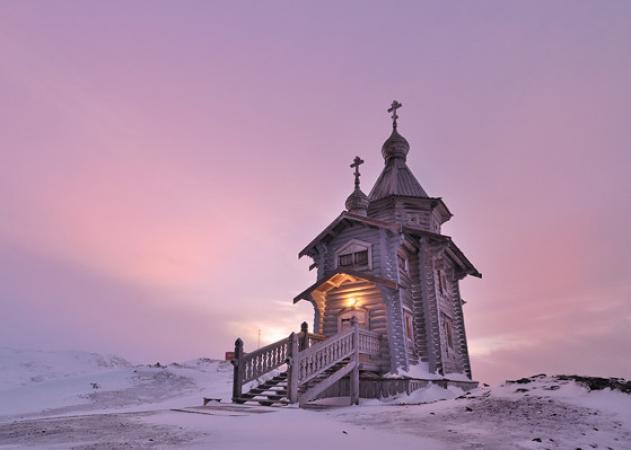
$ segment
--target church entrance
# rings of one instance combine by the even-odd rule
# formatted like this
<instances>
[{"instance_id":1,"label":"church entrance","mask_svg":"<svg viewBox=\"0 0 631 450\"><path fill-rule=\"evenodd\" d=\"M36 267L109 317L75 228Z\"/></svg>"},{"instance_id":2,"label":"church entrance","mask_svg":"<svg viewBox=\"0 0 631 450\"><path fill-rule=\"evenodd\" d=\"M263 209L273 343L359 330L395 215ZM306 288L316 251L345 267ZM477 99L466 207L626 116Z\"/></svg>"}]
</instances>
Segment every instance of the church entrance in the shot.
<instances>
[{"instance_id":1,"label":"church entrance","mask_svg":"<svg viewBox=\"0 0 631 450\"><path fill-rule=\"evenodd\" d=\"M353 309L349 310L343 311L338 315L338 332L346 330L352 328L352 319L355 318L360 328L368 329L368 312L363 309Z\"/></svg>"}]
</instances>

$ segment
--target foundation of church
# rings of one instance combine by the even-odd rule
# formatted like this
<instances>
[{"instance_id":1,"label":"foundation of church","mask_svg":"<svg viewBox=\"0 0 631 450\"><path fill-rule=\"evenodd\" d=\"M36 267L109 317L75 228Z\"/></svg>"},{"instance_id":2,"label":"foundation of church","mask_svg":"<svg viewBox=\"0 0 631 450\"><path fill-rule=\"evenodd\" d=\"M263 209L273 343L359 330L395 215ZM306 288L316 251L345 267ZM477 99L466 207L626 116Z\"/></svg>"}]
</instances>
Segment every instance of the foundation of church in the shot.
<instances>
[{"instance_id":1,"label":"foundation of church","mask_svg":"<svg viewBox=\"0 0 631 450\"><path fill-rule=\"evenodd\" d=\"M360 375L359 394L360 398L373 399L378 399L390 397L400 394L408 394L433 384L445 389L450 386L457 387L466 392L476 388L480 384L476 381L466 381L443 379L396 378L387 378L371 375ZM344 378L322 393L318 398L349 397L351 392L350 385L350 379Z\"/></svg>"}]
</instances>

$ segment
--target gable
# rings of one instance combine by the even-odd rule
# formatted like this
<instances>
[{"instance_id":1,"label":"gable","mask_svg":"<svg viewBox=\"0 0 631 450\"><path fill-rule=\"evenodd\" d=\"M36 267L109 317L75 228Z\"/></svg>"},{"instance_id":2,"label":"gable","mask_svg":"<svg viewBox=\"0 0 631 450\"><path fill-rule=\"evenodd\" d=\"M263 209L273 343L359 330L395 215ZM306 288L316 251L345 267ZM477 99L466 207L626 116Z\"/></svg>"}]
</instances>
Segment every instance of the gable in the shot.
<instances>
[{"instance_id":1,"label":"gable","mask_svg":"<svg viewBox=\"0 0 631 450\"><path fill-rule=\"evenodd\" d=\"M340 234L346 229L356 224L361 224L374 229L385 229L395 231L399 228L397 224L391 224L378 220L368 218L347 212L343 212L299 253L299 258L306 255L314 257L316 250L316 246L321 243L330 241Z\"/></svg>"}]
</instances>

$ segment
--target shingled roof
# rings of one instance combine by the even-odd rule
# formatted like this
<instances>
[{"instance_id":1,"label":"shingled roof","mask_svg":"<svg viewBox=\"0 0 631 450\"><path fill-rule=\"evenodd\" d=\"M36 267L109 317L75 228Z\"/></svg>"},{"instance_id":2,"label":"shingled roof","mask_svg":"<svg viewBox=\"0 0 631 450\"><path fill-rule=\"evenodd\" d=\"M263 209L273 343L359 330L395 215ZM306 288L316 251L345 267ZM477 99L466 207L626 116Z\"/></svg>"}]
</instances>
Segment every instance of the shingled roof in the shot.
<instances>
[{"instance_id":1,"label":"shingled roof","mask_svg":"<svg viewBox=\"0 0 631 450\"><path fill-rule=\"evenodd\" d=\"M415 197L429 197L406 164L406 157L410 147L406 139L398 133L395 127L389 137L384 143L382 147L382 152L385 162L385 166L372 189L369 195L369 200L374 201L391 195L395 195Z\"/></svg>"},{"instance_id":2,"label":"shingled roof","mask_svg":"<svg viewBox=\"0 0 631 450\"><path fill-rule=\"evenodd\" d=\"M392 158L387 161L383 170L369 194L369 200L374 201L391 195L395 195L417 197L429 197L402 158Z\"/></svg>"}]
</instances>

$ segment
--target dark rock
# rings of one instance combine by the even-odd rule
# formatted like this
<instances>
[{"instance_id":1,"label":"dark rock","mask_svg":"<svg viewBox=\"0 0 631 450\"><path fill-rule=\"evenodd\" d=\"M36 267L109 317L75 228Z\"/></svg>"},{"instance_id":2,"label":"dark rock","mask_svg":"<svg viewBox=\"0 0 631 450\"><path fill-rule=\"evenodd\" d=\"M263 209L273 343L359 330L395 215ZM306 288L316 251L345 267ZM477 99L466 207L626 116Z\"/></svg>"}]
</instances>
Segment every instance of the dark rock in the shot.
<instances>
[{"instance_id":1,"label":"dark rock","mask_svg":"<svg viewBox=\"0 0 631 450\"><path fill-rule=\"evenodd\" d=\"M468 407L467 407L464 409L468 412L472 412L473 410L472 408Z\"/></svg>"},{"instance_id":2,"label":"dark rock","mask_svg":"<svg viewBox=\"0 0 631 450\"><path fill-rule=\"evenodd\" d=\"M526 384L532 382L532 380L528 378L520 378L522 379L514 380L506 380L507 383L512 384Z\"/></svg>"},{"instance_id":3,"label":"dark rock","mask_svg":"<svg viewBox=\"0 0 631 450\"><path fill-rule=\"evenodd\" d=\"M559 375L555 377L560 380L573 381L584 385L590 390L600 390L608 388L620 391L624 393L631 394L631 381L628 381L622 378L609 378L593 377L573 375Z\"/></svg>"},{"instance_id":4,"label":"dark rock","mask_svg":"<svg viewBox=\"0 0 631 450\"><path fill-rule=\"evenodd\" d=\"M540 438L535 438L533 439L532 440L532 441L537 442L542 442L542 439Z\"/></svg>"},{"instance_id":5,"label":"dark rock","mask_svg":"<svg viewBox=\"0 0 631 450\"><path fill-rule=\"evenodd\" d=\"M515 390L515 393L524 393L529 391L529 389L523 388L519 388Z\"/></svg>"}]
</instances>

